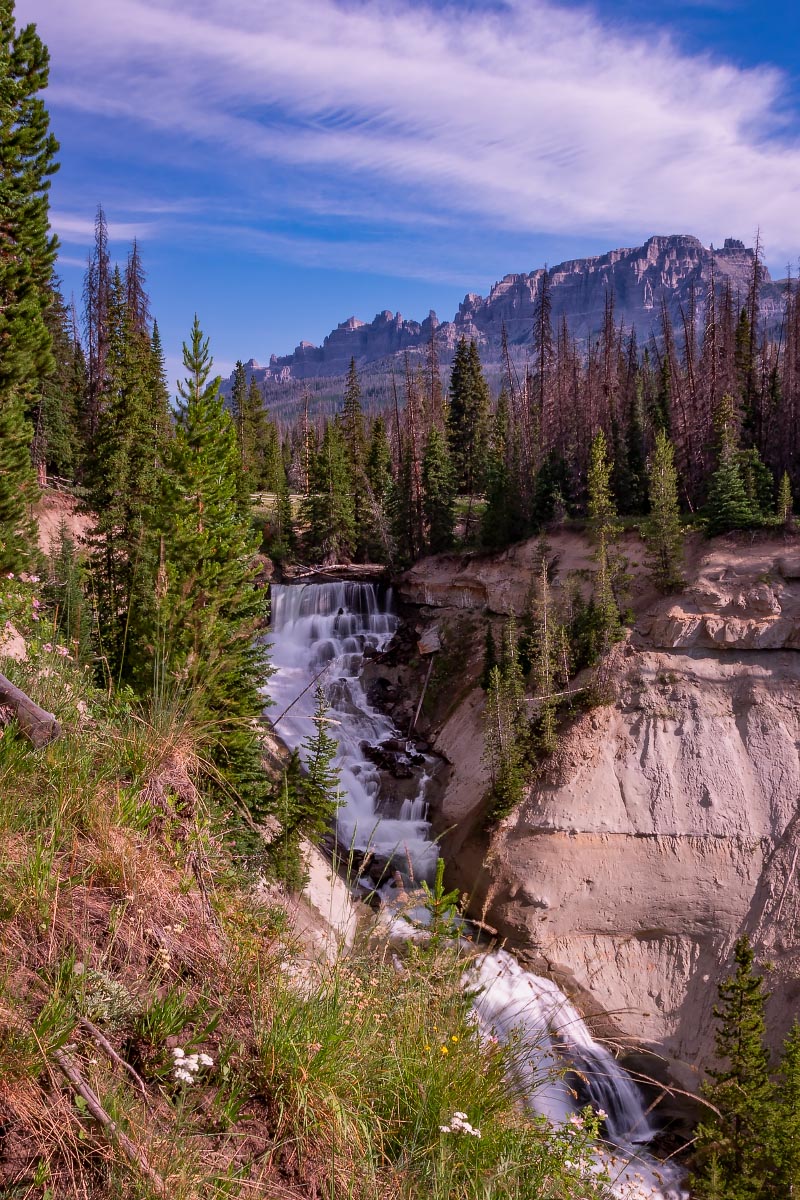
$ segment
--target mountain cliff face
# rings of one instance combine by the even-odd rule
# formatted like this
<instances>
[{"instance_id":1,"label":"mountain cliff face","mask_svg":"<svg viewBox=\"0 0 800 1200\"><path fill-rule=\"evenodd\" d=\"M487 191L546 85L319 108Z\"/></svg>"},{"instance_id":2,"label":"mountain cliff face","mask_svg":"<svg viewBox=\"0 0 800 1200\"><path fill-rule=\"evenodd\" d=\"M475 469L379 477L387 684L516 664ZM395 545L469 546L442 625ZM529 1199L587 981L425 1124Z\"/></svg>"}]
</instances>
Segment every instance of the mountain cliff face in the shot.
<instances>
[{"instance_id":1,"label":"mountain cliff face","mask_svg":"<svg viewBox=\"0 0 800 1200\"><path fill-rule=\"evenodd\" d=\"M471 893L473 906L538 968L546 970L625 1043L648 1046L668 1061L673 1078L691 1089L698 1085L697 1062L707 1061L713 1047L712 1007L736 937L748 931L761 961L770 959L770 1028L776 1045L787 1031L800 998L800 540L698 542L684 594L659 600L643 584L633 601L639 618L627 642L617 647L613 669L617 701L584 714L565 732L551 764L531 785L525 801L490 838L484 833L482 800L487 782L481 759L483 694L477 687L462 697L438 734L437 746L453 764L437 821L454 884ZM409 572L400 594L444 621L466 611L521 611L533 547L522 545L500 557ZM592 563L576 535L554 535L551 543L566 569L585 571Z\"/></svg>"},{"instance_id":2,"label":"mountain cliff face","mask_svg":"<svg viewBox=\"0 0 800 1200\"><path fill-rule=\"evenodd\" d=\"M722 249L707 248L693 235L652 236L641 248L612 250L605 255L567 261L547 270L555 329L564 316L573 335L585 343L602 329L607 298L613 294L615 321L636 330L641 342L659 331L662 301L678 329L682 311L688 313L692 287L696 291L699 321L703 302L713 272L720 288L729 281L735 299L745 300L752 276L754 253L740 242L729 238ZM422 322L404 319L399 313L381 312L369 324L352 317L328 335L320 348L304 341L291 354L280 357L273 355L267 368L250 359L248 371L261 381L288 382L292 380L345 374L352 356L361 370L405 352L423 353L434 330L442 362L447 362L461 336L476 340L486 363L500 360L503 325L518 356L530 345L535 307L545 273L543 269L528 273L507 275L492 288L487 298L471 293L466 296L453 320L441 324L433 312ZM762 267L762 311L768 323L776 325L782 302L782 286L772 280Z\"/></svg>"}]
</instances>

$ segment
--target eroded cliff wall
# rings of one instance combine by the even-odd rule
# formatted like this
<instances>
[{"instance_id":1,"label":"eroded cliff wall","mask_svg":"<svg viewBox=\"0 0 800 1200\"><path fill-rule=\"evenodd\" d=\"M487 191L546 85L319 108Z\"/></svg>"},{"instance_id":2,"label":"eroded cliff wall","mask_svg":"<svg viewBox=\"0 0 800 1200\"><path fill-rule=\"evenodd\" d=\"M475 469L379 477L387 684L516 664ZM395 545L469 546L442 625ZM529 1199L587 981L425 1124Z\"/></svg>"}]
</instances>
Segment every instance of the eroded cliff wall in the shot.
<instances>
[{"instance_id":1,"label":"eroded cliff wall","mask_svg":"<svg viewBox=\"0 0 800 1200\"><path fill-rule=\"evenodd\" d=\"M587 1010L608 1014L606 1025L633 1044L646 1044L667 1058L673 1075L690 1088L697 1082L696 1064L712 1049L712 1009L733 941L747 930L761 957L771 959L771 1030L779 1041L800 1003L800 545L798 541L745 536L691 545L687 590L678 597L658 600L641 579L633 598L637 621L628 639L614 650L615 703L582 714L565 730L557 753L530 787L524 803L489 838L484 831L485 772L482 763L482 691L474 687L442 724L436 744L454 765L437 819L453 880L472 893L472 904L522 953L573 991ZM421 564L404 580L402 595L434 613L522 611L534 546L527 543L500 557ZM588 548L576 534L550 538L563 572L589 570ZM640 548L630 542L631 557L640 558Z\"/></svg>"}]
</instances>

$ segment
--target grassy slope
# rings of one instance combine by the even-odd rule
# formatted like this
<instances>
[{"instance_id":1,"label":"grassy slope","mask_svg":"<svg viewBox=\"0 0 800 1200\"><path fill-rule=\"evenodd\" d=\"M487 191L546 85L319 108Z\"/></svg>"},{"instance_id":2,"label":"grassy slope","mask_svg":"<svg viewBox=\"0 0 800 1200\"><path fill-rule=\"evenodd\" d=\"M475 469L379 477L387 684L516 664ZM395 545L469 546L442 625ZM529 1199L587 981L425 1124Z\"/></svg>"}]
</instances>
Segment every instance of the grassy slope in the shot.
<instances>
[{"instance_id":1,"label":"grassy slope","mask_svg":"<svg viewBox=\"0 0 800 1200\"><path fill-rule=\"evenodd\" d=\"M588 1129L557 1134L525 1117L504 1082L504 1051L480 1044L458 984L463 965L447 948L410 951L404 966L381 944L367 944L332 968L313 965L292 941L284 907L258 890L233 858L227 839L228 819L208 797L200 734L177 708L144 715L95 691L87 674L30 627L28 662L2 661L2 670L63 722L64 737L44 751L35 752L10 723L0 739L0 1195L43 1200L268 1196L406 1200L416 1197L544 1197L572 1200L597 1195L597 1183L582 1178L580 1164ZM174 1048L208 1055L191 1086L174 1078ZM440 1131L456 1111L465 1111L482 1137ZM15 598L17 621L30 597Z\"/></svg>"}]
</instances>

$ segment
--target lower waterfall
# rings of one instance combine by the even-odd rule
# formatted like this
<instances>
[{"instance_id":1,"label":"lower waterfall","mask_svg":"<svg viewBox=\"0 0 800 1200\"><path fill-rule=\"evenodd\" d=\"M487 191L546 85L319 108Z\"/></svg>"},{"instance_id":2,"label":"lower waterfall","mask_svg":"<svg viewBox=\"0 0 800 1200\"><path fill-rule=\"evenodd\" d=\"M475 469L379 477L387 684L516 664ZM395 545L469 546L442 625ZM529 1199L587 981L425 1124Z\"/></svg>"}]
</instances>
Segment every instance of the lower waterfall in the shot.
<instances>
[{"instance_id":1,"label":"lower waterfall","mask_svg":"<svg viewBox=\"0 0 800 1200\"><path fill-rule=\"evenodd\" d=\"M319 584L272 585L271 657L275 670L266 690L274 706L268 712L281 738L292 748L299 748L313 731L314 682L320 680L331 706L331 735L337 738L342 803L336 819L339 845L364 854L370 850L419 881L432 878L439 853L431 839L425 794L427 775L423 775L416 797L391 804L380 797L380 772L364 753L364 746L404 740L388 718L370 705L359 678L365 657L385 649L397 628L390 591L373 584L341 581ZM576 1009L553 982L525 971L509 953L499 950L480 956L466 974L465 984L476 991L474 1013L483 1031L503 1042L514 1038L515 1077L532 1110L562 1124L577 1113L576 1091L603 1116L607 1140L597 1151L597 1169L609 1172L612 1193L624 1200L681 1200L688 1195L680 1186L681 1171L672 1164L661 1164L643 1149L657 1134L637 1085L609 1051L594 1040ZM564 1066L575 1073L581 1088L571 1087L564 1077Z\"/></svg>"}]
</instances>

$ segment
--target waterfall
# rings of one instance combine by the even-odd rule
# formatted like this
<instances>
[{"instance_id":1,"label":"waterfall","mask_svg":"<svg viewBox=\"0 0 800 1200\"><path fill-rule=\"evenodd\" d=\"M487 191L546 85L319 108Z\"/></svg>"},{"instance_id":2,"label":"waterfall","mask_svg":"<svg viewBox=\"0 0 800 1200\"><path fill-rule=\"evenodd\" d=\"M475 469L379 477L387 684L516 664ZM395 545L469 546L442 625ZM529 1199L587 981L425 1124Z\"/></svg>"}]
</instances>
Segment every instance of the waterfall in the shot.
<instances>
[{"instance_id":1,"label":"waterfall","mask_svg":"<svg viewBox=\"0 0 800 1200\"><path fill-rule=\"evenodd\" d=\"M398 626L393 612L391 591L372 583L338 582L272 587L272 662L276 670L266 689L274 705L269 712L283 741L295 749L313 732L314 688L307 685L319 674L331 707L331 735L337 738L342 804L336 817L339 845L363 852L370 850L416 880L431 879L439 853L431 840L425 792L430 777L423 775L416 798L395 802L380 796L380 771L364 754L363 747L403 737L387 717L370 706L359 678L366 653L384 650Z\"/></svg>"},{"instance_id":2,"label":"waterfall","mask_svg":"<svg viewBox=\"0 0 800 1200\"><path fill-rule=\"evenodd\" d=\"M309 686L318 674L331 704L332 734L337 738L342 804L336 817L339 842L365 853L369 848L418 880L431 878L439 855L431 840L425 791L430 777L423 773L416 796L395 804L380 795L380 770L365 756L364 746L402 738L389 719L370 705L359 678L366 655L384 650L397 628L390 591L369 583L339 582L272 587L272 661L276 671L266 688L273 705L269 712L283 741L295 749L313 732L314 686ZM595 1041L575 1008L553 982L525 971L513 957L501 949L478 958L465 977L465 986L475 993L474 1014L484 1034L512 1044L515 1081L534 1111L562 1124L578 1112L577 1091L597 1111L603 1112L609 1146L598 1149L597 1167L610 1173L613 1194L623 1200L683 1200L679 1169L659 1163L642 1149L656 1135L638 1087L609 1051ZM580 1088L564 1077L565 1063L581 1083Z\"/></svg>"}]
</instances>

